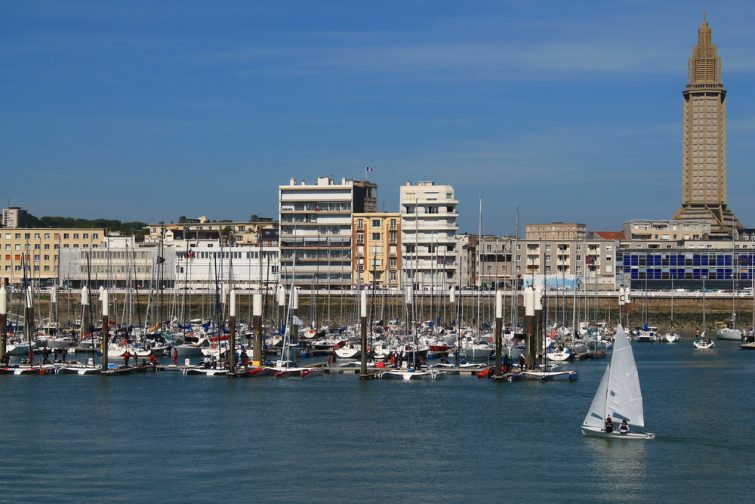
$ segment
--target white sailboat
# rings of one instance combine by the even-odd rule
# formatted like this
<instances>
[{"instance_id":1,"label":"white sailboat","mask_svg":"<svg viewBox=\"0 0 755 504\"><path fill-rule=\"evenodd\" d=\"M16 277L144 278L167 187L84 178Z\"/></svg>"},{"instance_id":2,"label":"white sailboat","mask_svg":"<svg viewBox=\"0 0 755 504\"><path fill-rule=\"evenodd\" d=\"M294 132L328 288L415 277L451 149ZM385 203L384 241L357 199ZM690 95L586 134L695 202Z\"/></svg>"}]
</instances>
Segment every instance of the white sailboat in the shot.
<instances>
[{"instance_id":1,"label":"white sailboat","mask_svg":"<svg viewBox=\"0 0 755 504\"><path fill-rule=\"evenodd\" d=\"M611 363L607 366L593 400L581 427L583 435L600 437L638 440L653 439L655 434L643 431L645 426L642 396L637 369L631 346L622 326L617 326ZM626 420L629 426L629 430L622 433L620 428L612 428L615 420L621 421ZM606 431L609 416L611 420L611 430Z\"/></svg>"}]
</instances>

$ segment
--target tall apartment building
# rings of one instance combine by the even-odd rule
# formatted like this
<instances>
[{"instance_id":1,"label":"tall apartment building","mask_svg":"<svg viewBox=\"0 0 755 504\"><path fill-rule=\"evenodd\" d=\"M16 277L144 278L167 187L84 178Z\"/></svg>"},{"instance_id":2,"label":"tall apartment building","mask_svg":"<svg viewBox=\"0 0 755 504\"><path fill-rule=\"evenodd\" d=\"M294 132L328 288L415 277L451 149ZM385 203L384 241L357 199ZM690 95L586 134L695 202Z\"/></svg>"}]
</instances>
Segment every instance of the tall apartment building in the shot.
<instances>
[{"instance_id":1,"label":"tall apartment building","mask_svg":"<svg viewBox=\"0 0 755 504\"><path fill-rule=\"evenodd\" d=\"M2 210L2 227L9 228L23 228L27 226L27 219L28 215L27 211L18 207L9 207Z\"/></svg>"},{"instance_id":2,"label":"tall apartment building","mask_svg":"<svg viewBox=\"0 0 755 504\"><path fill-rule=\"evenodd\" d=\"M280 277L282 282L289 283L293 277L298 285L316 288L347 288L351 286L352 256L352 213L376 212L377 185L371 182L342 179L339 183L328 177L319 177L313 185L291 179L288 185L279 185L279 243Z\"/></svg>"},{"instance_id":3,"label":"tall apartment building","mask_svg":"<svg viewBox=\"0 0 755 504\"><path fill-rule=\"evenodd\" d=\"M413 285L415 289L427 290L444 289L451 285L457 285L458 261L456 234L458 230L457 221L458 214L457 209L458 201L455 197L453 187L449 185L437 185L433 182L424 181L414 185L408 183L400 187L400 195L402 266L403 285Z\"/></svg>"},{"instance_id":4,"label":"tall apartment building","mask_svg":"<svg viewBox=\"0 0 755 504\"><path fill-rule=\"evenodd\" d=\"M105 236L105 229L99 228L77 228L73 229L55 228L18 228L0 230L0 278L6 279L10 284L19 284L23 282L24 274L29 278L33 278L35 282L46 283L53 283L58 277L58 270L60 265L59 254L60 250L71 249L92 249L100 247Z\"/></svg>"},{"instance_id":5,"label":"tall apartment building","mask_svg":"<svg viewBox=\"0 0 755 504\"><path fill-rule=\"evenodd\" d=\"M722 80L722 62L712 41L712 32L706 18L698 29L698 41L688 61L688 83L683 93L682 205L673 218L679 220L705 221L710 223L713 234L727 234L733 229L742 227L736 216L727 206L726 125L726 93Z\"/></svg>"},{"instance_id":6,"label":"tall apartment building","mask_svg":"<svg viewBox=\"0 0 755 504\"><path fill-rule=\"evenodd\" d=\"M380 287L400 287L401 255L401 217L399 213L376 212L372 213L353 213L352 230L352 285L374 285Z\"/></svg>"}]
</instances>

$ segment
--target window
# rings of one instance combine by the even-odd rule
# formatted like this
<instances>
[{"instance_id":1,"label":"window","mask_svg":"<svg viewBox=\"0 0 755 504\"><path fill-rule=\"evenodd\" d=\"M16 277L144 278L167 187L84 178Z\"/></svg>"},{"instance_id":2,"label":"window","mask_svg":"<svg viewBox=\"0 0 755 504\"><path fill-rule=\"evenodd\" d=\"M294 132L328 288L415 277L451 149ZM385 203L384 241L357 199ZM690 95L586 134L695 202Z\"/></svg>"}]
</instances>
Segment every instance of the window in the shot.
<instances>
[{"instance_id":1,"label":"window","mask_svg":"<svg viewBox=\"0 0 755 504\"><path fill-rule=\"evenodd\" d=\"M79 239L79 235L78 233L74 233L73 236L74 239Z\"/></svg>"},{"instance_id":2,"label":"window","mask_svg":"<svg viewBox=\"0 0 755 504\"><path fill-rule=\"evenodd\" d=\"M364 242L364 233L362 232L358 232L357 235L357 243L359 244L363 244Z\"/></svg>"},{"instance_id":3,"label":"window","mask_svg":"<svg viewBox=\"0 0 755 504\"><path fill-rule=\"evenodd\" d=\"M389 267L393 269L395 269L397 265L397 259L395 258L390 258L389 261Z\"/></svg>"},{"instance_id":4,"label":"window","mask_svg":"<svg viewBox=\"0 0 755 504\"><path fill-rule=\"evenodd\" d=\"M372 233L372 240L380 240L381 238L381 233L377 232L376 233Z\"/></svg>"},{"instance_id":5,"label":"window","mask_svg":"<svg viewBox=\"0 0 755 504\"><path fill-rule=\"evenodd\" d=\"M357 222L357 229L359 230L363 230L364 226L363 221L363 219L358 219Z\"/></svg>"},{"instance_id":6,"label":"window","mask_svg":"<svg viewBox=\"0 0 755 504\"><path fill-rule=\"evenodd\" d=\"M372 226L375 227L380 227L381 225L381 221L378 219L373 219L372 222Z\"/></svg>"}]
</instances>

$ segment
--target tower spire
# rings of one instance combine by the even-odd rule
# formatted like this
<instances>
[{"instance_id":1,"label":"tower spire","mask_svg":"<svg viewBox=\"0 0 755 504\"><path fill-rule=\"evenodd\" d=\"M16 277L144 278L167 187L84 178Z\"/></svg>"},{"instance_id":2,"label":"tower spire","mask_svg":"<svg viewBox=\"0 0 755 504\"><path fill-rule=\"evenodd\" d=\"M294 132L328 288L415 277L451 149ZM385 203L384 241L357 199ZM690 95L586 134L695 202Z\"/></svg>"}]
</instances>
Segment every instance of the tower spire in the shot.
<instances>
[{"instance_id":1,"label":"tower spire","mask_svg":"<svg viewBox=\"0 0 755 504\"><path fill-rule=\"evenodd\" d=\"M710 222L712 234L725 234L742 225L727 205L726 164L726 93L722 79L722 61L712 40L712 31L707 19L707 12L703 12L703 20L698 29L698 40L688 61L688 81L684 92L683 121L682 198L682 207L674 214L674 219Z\"/></svg>"}]
</instances>

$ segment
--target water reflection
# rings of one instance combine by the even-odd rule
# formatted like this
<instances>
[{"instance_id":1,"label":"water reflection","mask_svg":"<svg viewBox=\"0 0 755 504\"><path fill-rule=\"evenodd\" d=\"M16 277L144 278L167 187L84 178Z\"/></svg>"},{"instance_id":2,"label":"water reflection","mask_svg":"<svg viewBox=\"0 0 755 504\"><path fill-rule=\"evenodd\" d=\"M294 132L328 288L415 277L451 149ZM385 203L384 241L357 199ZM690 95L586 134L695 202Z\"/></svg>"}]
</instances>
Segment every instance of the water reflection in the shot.
<instances>
[{"instance_id":1,"label":"water reflection","mask_svg":"<svg viewBox=\"0 0 755 504\"><path fill-rule=\"evenodd\" d=\"M613 440L594 438L585 438L589 460L589 473L594 475L596 485L600 490L597 494L613 502L626 502L630 503L643 501L642 494L646 491L647 481L647 467L646 454L648 441Z\"/></svg>"}]
</instances>

